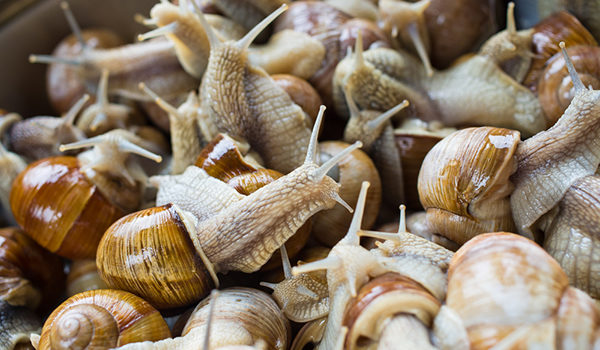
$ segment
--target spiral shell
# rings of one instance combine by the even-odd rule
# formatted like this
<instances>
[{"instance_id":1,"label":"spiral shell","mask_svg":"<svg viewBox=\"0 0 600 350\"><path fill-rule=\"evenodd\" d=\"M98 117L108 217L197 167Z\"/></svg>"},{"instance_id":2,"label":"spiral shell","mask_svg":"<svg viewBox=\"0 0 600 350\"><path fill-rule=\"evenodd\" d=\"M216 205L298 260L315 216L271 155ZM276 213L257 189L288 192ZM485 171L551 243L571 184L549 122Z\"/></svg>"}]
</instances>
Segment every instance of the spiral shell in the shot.
<instances>
[{"instance_id":1,"label":"spiral shell","mask_svg":"<svg viewBox=\"0 0 600 350\"><path fill-rule=\"evenodd\" d=\"M170 337L170 332L166 323L157 310L140 298L130 293L117 290L96 290L78 294L68 299L55 310L46 321L43 328L38 348L39 350L54 349L91 348L112 348L130 343L148 340L154 341Z\"/></svg>"},{"instance_id":2,"label":"spiral shell","mask_svg":"<svg viewBox=\"0 0 600 350\"><path fill-rule=\"evenodd\" d=\"M516 170L516 164L513 156L520 141L519 132L512 130L488 127L462 129L448 136L434 146L424 159L418 180L418 189L421 202L427 213L427 219L430 229L461 245L477 234L501 230L514 231L509 197L513 187L508 177Z\"/></svg>"},{"instance_id":3,"label":"spiral shell","mask_svg":"<svg viewBox=\"0 0 600 350\"><path fill-rule=\"evenodd\" d=\"M188 305L199 300L208 293L213 286L213 282L201 258L196 252L189 232L195 232L193 225L182 211L172 204L143 210L124 217L108 228L98 247L97 265L101 277L110 287L130 291L142 297L155 307L163 309Z\"/></svg>"},{"instance_id":4,"label":"spiral shell","mask_svg":"<svg viewBox=\"0 0 600 350\"><path fill-rule=\"evenodd\" d=\"M43 247L56 254L73 259L94 258L97 246L106 228L119 218L124 215L123 211L112 204L107 199L86 177L80 170L79 160L73 157L55 157L41 160L31 164L15 179L10 198L11 208L17 222L30 237Z\"/></svg>"}]
</instances>

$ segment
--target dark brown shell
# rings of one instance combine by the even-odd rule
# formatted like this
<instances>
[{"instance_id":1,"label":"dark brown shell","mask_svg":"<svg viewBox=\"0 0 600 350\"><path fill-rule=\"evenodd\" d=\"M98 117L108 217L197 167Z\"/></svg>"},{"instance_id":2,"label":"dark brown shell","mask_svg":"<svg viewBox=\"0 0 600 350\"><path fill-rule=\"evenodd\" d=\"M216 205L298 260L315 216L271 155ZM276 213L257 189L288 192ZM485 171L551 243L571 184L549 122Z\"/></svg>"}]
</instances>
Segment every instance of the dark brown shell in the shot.
<instances>
[{"instance_id":1,"label":"dark brown shell","mask_svg":"<svg viewBox=\"0 0 600 350\"><path fill-rule=\"evenodd\" d=\"M47 251L36 243L21 230L16 228L5 228L0 230L0 298L15 306L26 306L34 310L38 304L43 311L53 307L55 303L62 294L65 280L62 260L57 256ZM31 287L39 290L39 294L27 292Z\"/></svg>"},{"instance_id":2,"label":"dark brown shell","mask_svg":"<svg viewBox=\"0 0 600 350\"><path fill-rule=\"evenodd\" d=\"M30 237L43 247L61 256L72 259L91 258L95 257L97 245L106 229L115 221L124 215L123 211L112 204L101 194L96 186L90 182L80 170L79 161L73 157L54 157L41 160L31 164L15 179L10 197L11 207L16 221Z\"/></svg>"}]
</instances>

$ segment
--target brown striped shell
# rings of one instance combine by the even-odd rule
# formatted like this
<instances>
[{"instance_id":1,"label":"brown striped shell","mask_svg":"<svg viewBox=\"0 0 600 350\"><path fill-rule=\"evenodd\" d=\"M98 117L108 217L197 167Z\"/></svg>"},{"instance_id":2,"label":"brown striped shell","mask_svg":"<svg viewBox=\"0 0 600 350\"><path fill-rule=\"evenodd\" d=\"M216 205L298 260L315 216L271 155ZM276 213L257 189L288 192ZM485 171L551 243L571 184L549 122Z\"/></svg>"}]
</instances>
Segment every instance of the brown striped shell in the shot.
<instances>
[{"instance_id":1,"label":"brown striped shell","mask_svg":"<svg viewBox=\"0 0 600 350\"><path fill-rule=\"evenodd\" d=\"M116 220L124 214L122 210L111 204L95 185L90 182L80 170L79 160L73 157L54 157L41 160L31 164L15 179L10 200L13 213L17 222L30 237L43 247L59 255L73 259L84 258L95 258L96 248L105 230Z\"/></svg>"},{"instance_id":2,"label":"brown striped shell","mask_svg":"<svg viewBox=\"0 0 600 350\"><path fill-rule=\"evenodd\" d=\"M91 348L112 348L131 343L148 340L154 341L170 337L170 332L166 323L157 310L140 298L130 293L122 291L105 289L85 292L75 295L64 302L49 316L44 325L37 350L54 349Z\"/></svg>"},{"instance_id":3,"label":"brown striped shell","mask_svg":"<svg viewBox=\"0 0 600 350\"><path fill-rule=\"evenodd\" d=\"M418 178L418 188L420 200L427 213L427 220L432 231L440 234L457 243L462 244L477 234L501 230L514 231L509 198L513 187L508 177L516 170L514 154L520 141L519 131L489 127L463 129L451 134L435 145L425 158Z\"/></svg>"},{"instance_id":4,"label":"brown striped shell","mask_svg":"<svg viewBox=\"0 0 600 350\"><path fill-rule=\"evenodd\" d=\"M123 217L108 228L98 247L97 265L101 277L110 287L135 292L157 308L163 309L184 306L197 302L213 288L213 283L201 257L197 254L191 239L189 231L195 232L194 226L180 209L174 205L168 204L163 206L146 209Z\"/></svg>"}]
</instances>

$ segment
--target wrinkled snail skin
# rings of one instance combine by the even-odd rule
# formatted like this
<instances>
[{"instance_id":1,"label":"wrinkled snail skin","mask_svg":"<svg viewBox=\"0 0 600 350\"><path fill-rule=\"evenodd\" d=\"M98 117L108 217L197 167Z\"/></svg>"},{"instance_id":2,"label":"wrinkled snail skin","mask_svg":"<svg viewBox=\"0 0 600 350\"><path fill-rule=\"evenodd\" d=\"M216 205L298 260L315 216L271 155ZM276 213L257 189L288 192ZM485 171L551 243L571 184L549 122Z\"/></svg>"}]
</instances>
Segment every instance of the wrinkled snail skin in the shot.
<instances>
[{"instance_id":1,"label":"wrinkled snail skin","mask_svg":"<svg viewBox=\"0 0 600 350\"><path fill-rule=\"evenodd\" d=\"M131 343L149 340L156 341L170 337L170 332L166 323L158 311L145 301L130 293L122 291L105 289L85 292L76 295L66 300L49 316L44 325L37 349L41 350L52 349L85 348L112 348Z\"/></svg>"},{"instance_id":2,"label":"wrinkled snail skin","mask_svg":"<svg viewBox=\"0 0 600 350\"><path fill-rule=\"evenodd\" d=\"M0 348L10 350L16 347L18 348L18 344L23 345L30 345L30 336L35 335L40 333L42 326L42 322L38 316L34 312L27 308L23 307L16 307L11 305L4 301L0 300Z\"/></svg>"},{"instance_id":3,"label":"wrinkled snail skin","mask_svg":"<svg viewBox=\"0 0 600 350\"><path fill-rule=\"evenodd\" d=\"M310 135L310 123L309 118L298 105L292 102L289 96L270 79L264 70L249 64L246 49L258 32L286 8L282 6L278 11L274 12L244 37L238 41L221 42L213 35L209 34L211 49L208 66L200 88L201 107L219 131L228 133L232 137L247 141L251 146L264 159L266 167L285 173L290 172L302 163Z\"/></svg>"},{"instance_id":4,"label":"wrinkled snail skin","mask_svg":"<svg viewBox=\"0 0 600 350\"><path fill-rule=\"evenodd\" d=\"M600 287L597 281L597 274L599 259L596 250L600 243L599 238L600 217L598 213L600 206L600 178L596 176L588 176L576 181L567 191L557 206L558 212L549 224L545 232L544 248L557 260L568 276L571 283L574 287L581 289L597 300L600 296Z\"/></svg>"},{"instance_id":5,"label":"wrinkled snail skin","mask_svg":"<svg viewBox=\"0 0 600 350\"><path fill-rule=\"evenodd\" d=\"M576 92L569 106L553 127L530 138L519 144L515 154L518 165L515 173L510 180L516 185L510 199L513 216L518 232L531 238L540 234L535 223L558 203L572 184L580 178L594 174L600 164L600 124L597 120L600 116L600 90L587 90L580 81L575 87ZM579 79L573 75L574 81Z\"/></svg>"},{"instance_id":6,"label":"wrinkled snail skin","mask_svg":"<svg viewBox=\"0 0 600 350\"><path fill-rule=\"evenodd\" d=\"M0 298L14 306L24 306L34 310L47 311L59 299L65 279L62 259L44 249L27 236L22 230L15 228L1 228L0 233Z\"/></svg>"},{"instance_id":7,"label":"wrinkled snail skin","mask_svg":"<svg viewBox=\"0 0 600 350\"><path fill-rule=\"evenodd\" d=\"M427 223L431 231L461 245L478 234L501 230L514 231L515 225L512 218L510 196L514 186L508 178L515 172L517 164L514 155L520 142L519 131L487 127L461 129L446 137L434 146L425 158L419 174L418 189L421 202L427 213Z\"/></svg>"},{"instance_id":8,"label":"wrinkled snail skin","mask_svg":"<svg viewBox=\"0 0 600 350\"><path fill-rule=\"evenodd\" d=\"M480 235L461 247L452 259L448 273L448 293L445 305L436 318L433 326L440 349L486 349L496 346L505 346L509 348L528 348L541 345L545 348L561 348L567 344L578 344L572 348L591 348L596 340L600 314L592 299L584 293L569 286L567 277L556 261L532 241L514 234L500 232ZM573 314L579 314L581 319L577 320Z\"/></svg>"}]
</instances>

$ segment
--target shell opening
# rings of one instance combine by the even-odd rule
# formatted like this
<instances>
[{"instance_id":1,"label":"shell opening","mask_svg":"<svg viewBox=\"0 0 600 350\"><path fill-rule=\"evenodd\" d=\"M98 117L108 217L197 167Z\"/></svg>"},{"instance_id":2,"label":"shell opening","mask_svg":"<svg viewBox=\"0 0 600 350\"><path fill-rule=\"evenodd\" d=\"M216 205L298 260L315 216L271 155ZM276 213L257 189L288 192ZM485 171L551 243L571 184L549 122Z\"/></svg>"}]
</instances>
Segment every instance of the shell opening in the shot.
<instances>
[{"instance_id":1,"label":"shell opening","mask_svg":"<svg viewBox=\"0 0 600 350\"><path fill-rule=\"evenodd\" d=\"M138 41L142 41L158 37L165 35L174 33L174 32L177 28L178 24L177 22L173 22L169 24L155 29L150 31L143 34L139 34L137 37Z\"/></svg>"},{"instance_id":2,"label":"shell opening","mask_svg":"<svg viewBox=\"0 0 600 350\"><path fill-rule=\"evenodd\" d=\"M88 47L83 37L81 29L76 20L73 14L67 1L61 1L60 6L70 27L78 42L80 43L82 50L87 50Z\"/></svg>"},{"instance_id":3,"label":"shell opening","mask_svg":"<svg viewBox=\"0 0 600 350\"><path fill-rule=\"evenodd\" d=\"M315 170L313 174L313 179L320 181L324 176L326 176L330 169L339 163L342 159L355 150L363 146L361 141L357 141L346 148L331 158L325 163Z\"/></svg>"},{"instance_id":4,"label":"shell opening","mask_svg":"<svg viewBox=\"0 0 600 350\"><path fill-rule=\"evenodd\" d=\"M562 40L559 45L566 63L567 68L576 92L582 91L586 89L579 76L571 60L566 51L566 45Z\"/></svg>"},{"instance_id":5,"label":"shell opening","mask_svg":"<svg viewBox=\"0 0 600 350\"><path fill-rule=\"evenodd\" d=\"M315 122L311 134L308 147L307 153L304 164L311 163L316 163L318 142L318 138L324 114L326 107L323 105L321 105Z\"/></svg>"},{"instance_id":6,"label":"shell opening","mask_svg":"<svg viewBox=\"0 0 600 350\"><path fill-rule=\"evenodd\" d=\"M265 29L280 15L287 10L288 6L287 4L283 4L276 10L265 18L253 28L243 37L238 41L237 41L235 45L242 50L246 50L258 35Z\"/></svg>"}]
</instances>

